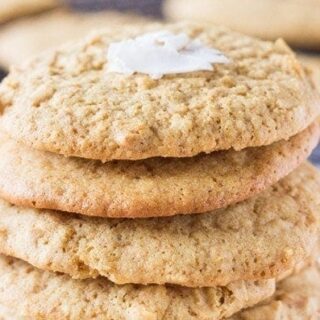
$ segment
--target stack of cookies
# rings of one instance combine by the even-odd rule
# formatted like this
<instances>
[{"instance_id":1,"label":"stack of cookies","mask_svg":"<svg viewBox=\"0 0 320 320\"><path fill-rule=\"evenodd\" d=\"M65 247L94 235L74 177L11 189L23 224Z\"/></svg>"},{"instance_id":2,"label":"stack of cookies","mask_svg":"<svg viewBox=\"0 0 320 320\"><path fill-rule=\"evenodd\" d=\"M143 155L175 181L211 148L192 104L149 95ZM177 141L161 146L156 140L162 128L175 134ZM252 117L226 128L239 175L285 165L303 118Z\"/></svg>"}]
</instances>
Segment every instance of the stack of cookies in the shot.
<instances>
[{"instance_id":1,"label":"stack of cookies","mask_svg":"<svg viewBox=\"0 0 320 320\"><path fill-rule=\"evenodd\" d=\"M181 24L169 25L153 24L140 27L96 32L80 41L43 54L11 70L0 86L0 197L0 304L4 319L96 319L119 320L306 319L318 319L320 315L320 270L317 264L320 205L320 173L305 161L319 140L319 98L313 85L294 55L283 41L267 42L235 33L221 27ZM199 62L199 55L204 59L212 56L213 48L220 62L209 66ZM180 64L182 56L189 67L197 62L198 67L187 73L185 64ZM118 44L112 72L110 50ZM180 44L191 38L189 47Z\"/></svg>"}]
</instances>

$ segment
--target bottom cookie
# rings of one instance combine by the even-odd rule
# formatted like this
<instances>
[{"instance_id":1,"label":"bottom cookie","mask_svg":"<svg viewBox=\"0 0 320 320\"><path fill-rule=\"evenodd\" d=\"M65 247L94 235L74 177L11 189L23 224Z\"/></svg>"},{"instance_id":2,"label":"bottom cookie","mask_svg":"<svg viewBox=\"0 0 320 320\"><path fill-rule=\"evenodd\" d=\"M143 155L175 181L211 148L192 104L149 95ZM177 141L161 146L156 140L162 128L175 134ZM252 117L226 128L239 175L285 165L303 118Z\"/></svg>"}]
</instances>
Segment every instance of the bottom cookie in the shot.
<instances>
[{"instance_id":1,"label":"bottom cookie","mask_svg":"<svg viewBox=\"0 0 320 320\"><path fill-rule=\"evenodd\" d=\"M81 280L75 280L64 274L57 274L47 271L40 270L20 260L3 256L0 256L0 303L5 309L15 313L14 318L4 314L4 320L22 319L71 320L87 319L126 320L156 320L160 319L173 320L189 320L193 319L204 320L223 319L246 307L252 306L272 295L275 288L275 280L251 281L241 281L222 287L194 289L175 286L143 285L125 285L121 286L113 284L104 278Z\"/></svg>"},{"instance_id":2,"label":"bottom cookie","mask_svg":"<svg viewBox=\"0 0 320 320\"><path fill-rule=\"evenodd\" d=\"M39 270L22 261L0 255L0 320L53 319L103 319L112 320L121 319L125 320L192 319L208 319L213 320L223 318L241 307L240 300L246 301L247 305L257 303L273 291L273 280L252 283L246 282L240 282L235 288L229 287L194 289L184 289L180 287L163 287L158 291L159 286L141 286L133 285L117 286L102 278L91 280L74 280L65 275ZM320 268L318 264L307 268L301 272L279 282L274 295L258 305L233 315L229 320L313 320L320 319Z\"/></svg>"}]
</instances>

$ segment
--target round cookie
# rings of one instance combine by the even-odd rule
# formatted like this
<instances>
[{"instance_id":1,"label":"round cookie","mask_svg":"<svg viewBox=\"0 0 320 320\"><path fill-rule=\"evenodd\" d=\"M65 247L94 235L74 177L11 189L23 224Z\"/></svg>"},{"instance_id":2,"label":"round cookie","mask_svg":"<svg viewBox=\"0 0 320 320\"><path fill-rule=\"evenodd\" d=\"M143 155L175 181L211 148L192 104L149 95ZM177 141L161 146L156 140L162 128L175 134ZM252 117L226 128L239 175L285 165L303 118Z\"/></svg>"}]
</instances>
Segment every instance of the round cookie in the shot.
<instances>
[{"instance_id":1,"label":"round cookie","mask_svg":"<svg viewBox=\"0 0 320 320\"><path fill-rule=\"evenodd\" d=\"M206 27L186 24L166 25L157 24L134 28L125 28L112 31L102 31L72 45L48 52L17 68L13 68L8 77L0 84L1 127L16 140L35 148L65 155L108 161L113 159L134 160L157 156L168 157L187 157L219 150L233 149L239 150L252 146L268 145L276 141L289 138L309 126L320 112L318 96L293 53L281 39L275 43L262 41L232 32L220 27ZM230 59L230 64L216 65L212 71L172 75L155 80L144 74L126 75L107 72L107 50L110 43L158 30L166 30L176 33L186 33L193 39L197 38L208 46L218 49Z\"/></svg>"},{"instance_id":2,"label":"round cookie","mask_svg":"<svg viewBox=\"0 0 320 320\"><path fill-rule=\"evenodd\" d=\"M275 278L293 268L310 254L318 238L320 191L320 176L316 169L309 165L305 164L287 177L257 196L238 204L206 214L144 219L111 219L95 218L49 211L16 207L1 199L0 204L0 252L22 259L41 269L66 273L75 278L91 278L101 275L118 284L132 283L145 284L177 284L189 287L198 287L224 285L240 280L253 280Z\"/></svg>"},{"instance_id":3,"label":"round cookie","mask_svg":"<svg viewBox=\"0 0 320 320\"><path fill-rule=\"evenodd\" d=\"M271 39L283 38L292 45L303 48L307 48L320 49L320 23L319 19L320 7L320 0L292 0L288 1L268 0L246 0L242 1L234 0L226 0L222 1L218 0L166 0L164 6L165 15L172 20L185 20L198 21L225 25L235 30L266 39Z\"/></svg>"},{"instance_id":4,"label":"round cookie","mask_svg":"<svg viewBox=\"0 0 320 320\"><path fill-rule=\"evenodd\" d=\"M120 218L155 217L207 212L251 197L265 189L292 171L308 157L319 141L319 126L315 123L302 132L286 141L281 141L265 147L248 148L237 152L232 150L189 158L173 159L156 158L137 161L124 161L110 162L103 164L99 161L76 158L68 158L52 153L33 150L5 137L0 137L0 196L10 202L22 206L60 210L94 216Z\"/></svg>"},{"instance_id":5,"label":"round cookie","mask_svg":"<svg viewBox=\"0 0 320 320\"><path fill-rule=\"evenodd\" d=\"M8 285L0 297L4 304L9 305L11 309L1 306L0 313L0 320L20 319L18 315L32 315L34 319L53 319L54 316L59 315L59 319L64 319L73 308L74 302L69 305L70 310L64 312L58 307L52 315L48 301L59 303L57 294L51 296L50 289L58 288L58 293L65 293L64 297L70 298L74 296L78 299L75 309L77 318L84 312L84 308L88 311L88 298L83 305L83 293L88 291L88 287L91 289L90 293L97 294L97 298L102 296L106 301L112 300L119 304L111 304L113 311L122 319L131 314L132 309L127 307L125 303L116 299L122 296L131 286L115 286L102 279L82 281L72 280L66 276L52 274L32 267L21 261L11 258L0 256L0 263L0 278L5 280ZM171 319L187 319L207 319L220 313L217 319L240 308L241 304L242 292L247 289L245 305L252 305L272 294L272 280L256 282L255 287L245 282L242 290L237 290L239 286L233 284L231 291L223 290L218 293L217 288L199 289L192 289L173 287L162 287L163 291L169 291L168 295L161 295L162 304L152 298L147 300L148 304L142 302L139 297L148 298L148 290L136 287L130 291L129 302L135 301L133 316L140 317L151 316L145 319L156 319L157 315ZM292 276L277 284L277 290L272 297L259 304L232 316L229 320L269 320L292 319L298 320L315 319L319 317L320 267L316 265L307 268L299 274ZM226 293L236 293L237 300L234 304L239 306L229 308L228 301L224 303L227 307L221 313L221 300L225 298ZM207 298L212 293L217 294L208 300L216 303L219 298L218 307L212 312L202 298L200 305L198 299L194 299L198 293ZM41 289L38 294L33 292L27 295L32 283ZM112 287L110 297L103 294L103 288ZM143 290L146 294L131 298L134 289L138 295ZM24 280L26 277L29 281L30 287L24 286L25 281L18 282L19 279ZM10 300L6 299L5 295L10 288ZM195 313L190 317L190 313L186 313L187 307ZM161 286L148 286L153 288L155 293ZM184 292L183 296L179 299L176 293ZM94 283L98 284L102 283L107 285L98 287ZM44 281L48 281L50 288L46 287ZM87 285L90 285L82 290L83 284ZM92 307L92 303L89 308L89 317ZM19 307L11 308L14 303ZM168 312L164 311L167 304ZM92 318L98 318L93 313ZM170 297L172 303L168 304ZM118 287L119 295L116 294ZM188 293L189 299L185 298ZM228 289L224 287L218 289ZM18 302L18 298L23 298ZM43 300L49 298L47 302ZM22 306L21 301L25 301ZM32 304L28 303L31 299ZM187 300L181 303L183 299Z\"/></svg>"},{"instance_id":6,"label":"round cookie","mask_svg":"<svg viewBox=\"0 0 320 320\"><path fill-rule=\"evenodd\" d=\"M66 275L57 274L37 269L21 261L0 255L0 304L10 309L18 316L36 320L49 319L70 320L86 319L113 320L145 320L168 319L183 320L188 319L193 320L222 319L246 307L254 305L272 295L274 291L274 280L255 281L242 281L222 287L193 289L174 286L160 286L154 285L146 286L130 285L118 286L113 284L104 278L84 280L73 280Z\"/></svg>"},{"instance_id":7,"label":"round cookie","mask_svg":"<svg viewBox=\"0 0 320 320\"><path fill-rule=\"evenodd\" d=\"M59 0L0 0L0 24L14 18L25 15L39 12L50 9L58 5Z\"/></svg>"},{"instance_id":8,"label":"round cookie","mask_svg":"<svg viewBox=\"0 0 320 320\"><path fill-rule=\"evenodd\" d=\"M302 272L286 279L277 284L277 288L273 297L260 304L257 306L241 312L238 314L230 318L230 320L274 320L289 319L300 320L313 319L315 320L320 318L320 272L319 263L306 269Z\"/></svg>"},{"instance_id":9,"label":"round cookie","mask_svg":"<svg viewBox=\"0 0 320 320\"><path fill-rule=\"evenodd\" d=\"M1 65L7 68L11 65L18 64L27 59L41 52L72 40L80 39L85 34L96 28L106 27L113 28L125 24L142 24L149 20L143 17L133 15L107 11L86 13L82 12L75 12L58 9L33 17L26 17L1 27L0 32L0 61Z\"/></svg>"}]
</instances>

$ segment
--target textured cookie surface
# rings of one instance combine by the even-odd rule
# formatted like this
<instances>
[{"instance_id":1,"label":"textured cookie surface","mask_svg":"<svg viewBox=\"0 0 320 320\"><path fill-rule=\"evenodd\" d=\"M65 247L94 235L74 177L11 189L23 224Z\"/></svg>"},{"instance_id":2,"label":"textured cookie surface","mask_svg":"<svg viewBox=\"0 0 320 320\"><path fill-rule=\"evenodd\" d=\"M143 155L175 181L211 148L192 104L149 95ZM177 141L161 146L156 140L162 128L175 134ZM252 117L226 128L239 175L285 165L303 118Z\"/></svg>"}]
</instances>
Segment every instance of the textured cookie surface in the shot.
<instances>
[{"instance_id":1,"label":"textured cookie surface","mask_svg":"<svg viewBox=\"0 0 320 320\"><path fill-rule=\"evenodd\" d=\"M58 0L0 0L0 23L14 18L28 14L32 14L38 12L55 7L58 3Z\"/></svg>"},{"instance_id":2,"label":"textured cookie surface","mask_svg":"<svg viewBox=\"0 0 320 320\"><path fill-rule=\"evenodd\" d=\"M231 318L230 320L285 320L315 320L320 319L320 269L318 264L308 268L299 274L290 277L277 284L276 292L273 297L264 302L260 305L239 313Z\"/></svg>"},{"instance_id":3,"label":"textured cookie surface","mask_svg":"<svg viewBox=\"0 0 320 320\"><path fill-rule=\"evenodd\" d=\"M305 164L290 175L256 197L213 213L162 218L138 219L131 220L82 217L65 213L16 207L4 201L0 201L0 253L20 258L42 269L67 273L76 278L86 278L101 275L107 277L115 283L161 284L170 283L194 287L225 285L238 280L254 280L268 278L275 278L284 272L290 270L309 255L317 239L320 193L320 177L316 170L309 165Z\"/></svg>"},{"instance_id":4,"label":"textured cookie surface","mask_svg":"<svg viewBox=\"0 0 320 320\"><path fill-rule=\"evenodd\" d=\"M252 305L271 295L273 291L273 280L257 282L255 286L249 282L241 282L227 287L200 289L154 286L142 287L129 285L123 286L116 286L102 279L82 281L72 280L66 276L52 274L32 267L21 261L2 256L0 260L0 278L7 286L2 285L0 316L0 320L47 319L53 319L57 316L61 319L77 319L84 316L88 319L109 319L111 311L114 319L120 319L129 320L138 318L142 320L173 319L219 319L223 316L229 315L242 307ZM319 310L320 298L320 273L319 266L314 266L306 269L299 274L290 277L277 284L277 289L274 295L261 304L240 312L227 319L232 320L287 320L291 319L300 320L317 320L320 316ZM55 289L65 298L67 307L62 312L62 306ZM110 301L114 302L106 309L106 304ZM96 302L93 308L92 296ZM48 306L48 301L52 302L53 306ZM34 292L34 287L41 288ZM126 295L127 300L120 299ZM83 292L89 292L86 296ZM4 294L8 294L9 300ZM22 280L18 285L18 280ZM50 285L45 285L46 281ZM76 304L73 299L77 299Z\"/></svg>"},{"instance_id":5,"label":"textured cookie surface","mask_svg":"<svg viewBox=\"0 0 320 320\"><path fill-rule=\"evenodd\" d=\"M193 320L221 319L229 316L245 307L251 306L272 295L274 291L274 280L267 280L255 282L249 282L242 281L223 287L195 289L171 286L159 286L155 285L145 286L130 285L118 286L113 284L104 278L100 278L92 280L73 280L66 275L56 274L37 269L21 261L1 256L0 261L0 304L12 310L18 316L34 320L49 319L70 320L86 319L113 320L184 320L188 319Z\"/></svg>"},{"instance_id":6,"label":"textured cookie surface","mask_svg":"<svg viewBox=\"0 0 320 320\"><path fill-rule=\"evenodd\" d=\"M2 305L0 305L0 320L26 320L26 318L24 317L19 316L15 314L14 315L14 310L10 310L10 309L5 307Z\"/></svg>"},{"instance_id":7,"label":"textured cookie surface","mask_svg":"<svg viewBox=\"0 0 320 320\"><path fill-rule=\"evenodd\" d=\"M121 159L131 160L159 156L186 157L201 153L232 148L239 150L251 146L267 145L282 139L287 139L306 128L319 113L318 97L298 61L283 41L266 42L244 36L219 27L206 27L179 24L175 25L151 25L114 31L99 32L73 45L49 52L18 68L13 68L0 87L1 126L15 139L35 148L62 154L102 160ZM230 64L216 65L213 71L173 75L155 81L147 75L137 74L129 76L107 72L107 50L110 43L157 30L167 30L177 33L184 32L193 39L197 38L207 46L217 48L230 59Z\"/></svg>"},{"instance_id":8,"label":"textured cookie surface","mask_svg":"<svg viewBox=\"0 0 320 320\"><path fill-rule=\"evenodd\" d=\"M288 1L266 0L246 0L242 1L234 0L200 0L196 1L190 0L166 0L164 10L168 18L175 20L185 19L224 25L238 31L257 36L266 39L272 39L283 38L291 44L298 47L305 48L320 48L320 23L319 19L320 5L320 0L292 0Z\"/></svg>"},{"instance_id":9,"label":"textured cookie surface","mask_svg":"<svg viewBox=\"0 0 320 320\"><path fill-rule=\"evenodd\" d=\"M238 152L234 151L217 152L190 158L173 159L156 158L137 161L126 161L108 162L103 164L99 161L76 158L70 158L47 152L33 150L4 137L0 138L0 196L11 202L21 206L51 209L79 213L86 215L109 217L154 217L205 212L222 207L251 197L276 182L294 169L306 159L319 140L319 126L314 124L288 141L281 141L265 147L248 148Z\"/></svg>"},{"instance_id":10,"label":"textured cookie surface","mask_svg":"<svg viewBox=\"0 0 320 320\"><path fill-rule=\"evenodd\" d=\"M27 59L43 51L69 41L82 38L86 34L96 28L105 27L110 27L114 28L124 24L141 24L149 20L129 14L123 14L109 11L96 13L79 13L63 10L54 10L37 16L23 18L9 24L1 27L0 34L0 61L1 65L7 68L13 64L18 64Z\"/></svg>"}]
</instances>

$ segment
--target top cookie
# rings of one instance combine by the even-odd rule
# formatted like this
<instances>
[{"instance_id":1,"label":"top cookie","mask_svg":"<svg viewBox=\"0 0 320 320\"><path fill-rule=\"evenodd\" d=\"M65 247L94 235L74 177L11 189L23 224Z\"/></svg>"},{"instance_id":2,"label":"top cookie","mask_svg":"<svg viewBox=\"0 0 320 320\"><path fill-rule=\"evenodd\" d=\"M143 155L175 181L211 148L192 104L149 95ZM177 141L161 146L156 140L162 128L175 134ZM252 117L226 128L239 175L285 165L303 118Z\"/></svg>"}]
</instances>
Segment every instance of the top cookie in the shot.
<instances>
[{"instance_id":1,"label":"top cookie","mask_svg":"<svg viewBox=\"0 0 320 320\"><path fill-rule=\"evenodd\" d=\"M0 3L0 23L4 22L13 18L42 11L48 9L55 7L58 3L58 0L2 0Z\"/></svg>"},{"instance_id":2,"label":"top cookie","mask_svg":"<svg viewBox=\"0 0 320 320\"><path fill-rule=\"evenodd\" d=\"M268 0L246 0L242 1L234 0L173 0L166 0L164 7L165 14L169 19L178 20L184 19L219 24L223 24L235 30L268 39L283 38L291 44L298 47L320 49L320 22L319 18L320 8L320 0L290 0L286 1Z\"/></svg>"},{"instance_id":3,"label":"top cookie","mask_svg":"<svg viewBox=\"0 0 320 320\"><path fill-rule=\"evenodd\" d=\"M233 148L239 151L245 147L267 145L282 139L287 139L308 126L318 114L318 97L293 53L282 41L266 42L244 36L219 27L207 27L182 24L158 25L148 26L98 33L79 42L45 54L11 71L0 87L1 126L15 139L35 148L62 154L106 161L117 159L134 160L157 156L168 157L188 157L200 153ZM110 43L156 30L168 30L174 33L186 33L191 39L198 39L208 47L216 48L230 59L230 64L216 65L212 71L170 75L156 81L145 74L126 75L115 73L107 73L107 50Z\"/></svg>"}]
</instances>

